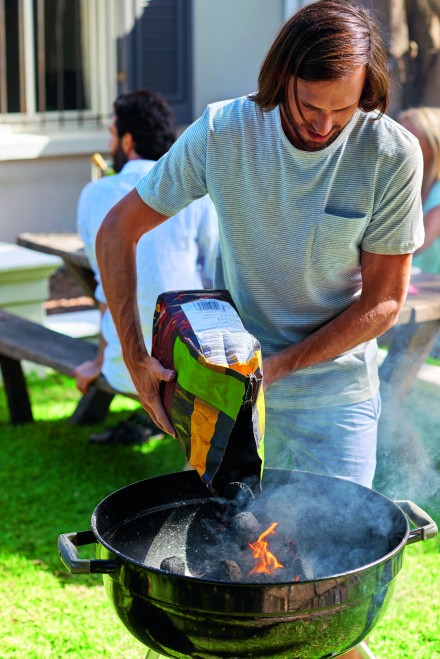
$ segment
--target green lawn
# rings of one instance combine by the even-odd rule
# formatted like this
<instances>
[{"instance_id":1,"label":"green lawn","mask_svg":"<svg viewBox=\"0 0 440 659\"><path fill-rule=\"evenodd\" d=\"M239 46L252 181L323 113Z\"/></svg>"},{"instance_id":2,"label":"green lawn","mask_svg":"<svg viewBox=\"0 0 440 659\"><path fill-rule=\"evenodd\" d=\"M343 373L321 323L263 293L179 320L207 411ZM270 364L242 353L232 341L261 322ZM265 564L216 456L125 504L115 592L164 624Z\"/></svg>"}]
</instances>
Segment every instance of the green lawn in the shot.
<instances>
[{"instance_id":1,"label":"green lawn","mask_svg":"<svg viewBox=\"0 0 440 659\"><path fill-rule=\"evenodd\" d=\"M36 423L13 427L9 425L4 392L0 386L0 466L1 482L0 497L2 514L0 521L0 607L1 613L0 658L85 658L139 659L145 657L146 649L128 633L112 611L99 575L69 575L59 559L56 543L60 533L89 529L92 510L104 497L120 487L154 475L181 470L185 458L174 439L155 440L141 447L108 447L88 445L87 437L96 428L71 426L67 421L80 397L70 379L54 375L46 379L32 381L31 391ZM406 547L404 566L397 579L396 591L384 619L374 629L370 645L378 659L434 659L440 656L439 557L440 545L437 540ZM137 407L135 402L118 396L113 403L108 421L111 425ZM428 504L432 515L440 519L440 504L431 500ZM93 545L82 550L83 557L92 557ZM423 404L429 409L429 397L423 393Z\"/></svg>"}]
</instances>

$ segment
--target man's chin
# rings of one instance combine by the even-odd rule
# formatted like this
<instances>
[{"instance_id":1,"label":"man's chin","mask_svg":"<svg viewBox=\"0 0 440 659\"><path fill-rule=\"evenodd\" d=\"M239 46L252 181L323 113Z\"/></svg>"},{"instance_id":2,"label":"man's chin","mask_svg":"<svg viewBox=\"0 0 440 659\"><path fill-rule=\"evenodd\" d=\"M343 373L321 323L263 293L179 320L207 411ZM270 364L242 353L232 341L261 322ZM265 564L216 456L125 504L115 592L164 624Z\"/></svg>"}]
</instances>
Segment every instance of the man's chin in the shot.
<instances>
[{"instance_id":1,"label":"man's chin","mask_svg":"<svg viewBox=\"0 0 440 659\"><path fill-rule=\"evenodd\" d=\"M322 150L327 147L335 141L340 134L342 130L338 130L331 134L326 140L321 141L315 141L311 139L307 138L307 139L301 134L301 141L305 150L312 151L317 151Z\"/></svg>"}]
</instances>

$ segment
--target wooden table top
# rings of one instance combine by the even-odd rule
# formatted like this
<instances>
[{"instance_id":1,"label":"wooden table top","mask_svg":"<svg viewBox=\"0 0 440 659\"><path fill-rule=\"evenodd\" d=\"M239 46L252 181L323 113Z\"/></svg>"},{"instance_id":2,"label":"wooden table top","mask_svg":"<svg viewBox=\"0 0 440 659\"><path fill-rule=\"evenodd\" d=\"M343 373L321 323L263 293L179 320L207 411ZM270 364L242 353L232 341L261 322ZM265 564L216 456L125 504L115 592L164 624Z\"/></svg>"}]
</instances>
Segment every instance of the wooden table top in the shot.
<instances>
[{"instance_id":1,"label":"wooden table top","mask_svg":"<svg viewBox=\"0 0 440 659\"><path fill-rule=\"evenodd\" d=\"M411 287L404 305L399 315L398 324L405 324L411 322L418 323L422 323L440 319L440 276L429 273L412 274L411 281L412 286L417 289L417 293L411 293Z\"/></svg>"},{"instance_id":2,"label":"wooden table top","mask_svg":"<svg viewBox=\"0 0 440 659\"><path fill-rule=\"evenodd\" d=\"M76 264L84 268L90 268L90 264L84 251L84 244L78 233L72 232L57 232L55 233L23 233L19 234L16 240L17 244L38 251L45 253L59 256L64 259Z\"/></svg>"}]
</instances>

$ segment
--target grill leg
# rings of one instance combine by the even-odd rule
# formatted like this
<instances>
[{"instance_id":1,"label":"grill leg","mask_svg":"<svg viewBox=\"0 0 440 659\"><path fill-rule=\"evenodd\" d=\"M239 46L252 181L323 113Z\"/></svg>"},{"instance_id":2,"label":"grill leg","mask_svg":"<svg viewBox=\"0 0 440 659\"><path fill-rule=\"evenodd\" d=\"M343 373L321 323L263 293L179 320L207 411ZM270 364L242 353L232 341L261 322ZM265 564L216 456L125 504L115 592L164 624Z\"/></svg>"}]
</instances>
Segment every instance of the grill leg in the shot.
<instances>
[{"instance_id":1,"label":"grill leg","mask_svg":"<svg viewBox=\"0 0 440 659\"><path fill-rule=\"evenodd\" d=\"M374 655L366 644L366 643L363 642L356 646L356 649L361 656L365 659L375 659Z\"/></svg>"}]
</instances>

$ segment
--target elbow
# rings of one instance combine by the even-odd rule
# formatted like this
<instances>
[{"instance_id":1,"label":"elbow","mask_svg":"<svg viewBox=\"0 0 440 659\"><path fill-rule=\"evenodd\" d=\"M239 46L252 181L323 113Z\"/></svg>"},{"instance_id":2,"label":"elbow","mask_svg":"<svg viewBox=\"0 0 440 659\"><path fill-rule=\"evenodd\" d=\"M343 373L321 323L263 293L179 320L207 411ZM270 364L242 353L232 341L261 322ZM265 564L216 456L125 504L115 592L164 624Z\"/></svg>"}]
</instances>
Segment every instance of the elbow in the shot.
<instances>
[{"instance_id":1,"label":"elbow","mask_svg":"<svg viewBox=\"0 0 440 659\"><path fill-rule=\"evenodd\" d=\"M381 333L385 332L390 329L396 325L398 320L400 311L403 305L403 300L401 304L395 300L389 300L384 304L384 308L382 314L382 324Z\"/></svg>"}]
</instances>

